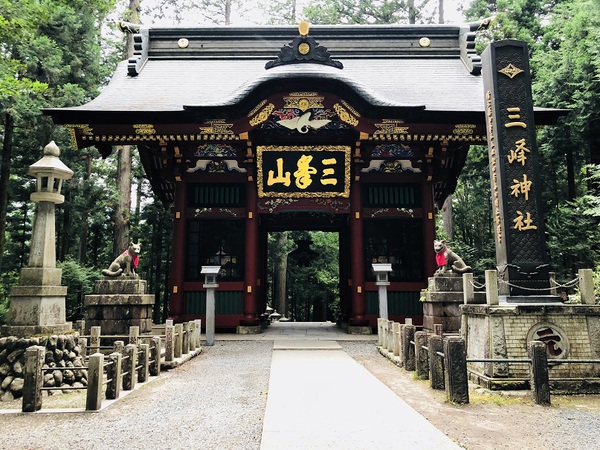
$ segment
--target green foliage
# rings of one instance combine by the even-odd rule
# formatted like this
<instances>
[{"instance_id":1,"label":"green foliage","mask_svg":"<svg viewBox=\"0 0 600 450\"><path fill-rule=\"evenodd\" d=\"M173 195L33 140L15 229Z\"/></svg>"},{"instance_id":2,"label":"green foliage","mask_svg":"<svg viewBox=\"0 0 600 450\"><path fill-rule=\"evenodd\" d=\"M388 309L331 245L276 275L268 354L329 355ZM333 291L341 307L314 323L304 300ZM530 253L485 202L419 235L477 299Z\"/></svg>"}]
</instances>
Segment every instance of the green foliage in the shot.
<instances>
[{"instance_id":1,"label":"green foliage","mask_svg":"<svg viewBox=\"0 0 600 450\"><path fill-rule=\"evenodd\" d=\"M84 296L92 293L95 281L100 278L100 274L95 268L87 267L72 259L68 259L57 264L58 268L62 269L62 284L67 286L68 290L66 300L66 312L67 320L75 320L83 318L83 300Z\"/></svg>"},{"instance_id":2,"label":"green foliage","mask_svg":"<svg viewBox=\"0 0 600 450\"><path fill-rule=\"evenodd\" d=\"M9 296L11 288L16 285L18 281L18 271L11 271L9 272L4 272L0 274L0 325L5 324L9 306L10 299Z\"/></svg>"},{"instance_id":3,"label":"green foliage","mask_svg":"<svg viewBox=\"0 0 600 450\"><path fill-rule=\"evenodd\" d=\"M423 9L429 0L422 1L418 7L413 9L409 7L410 2L399 0L313 0L302 10L308 21L314 24L376 24L415 23L425 20Z\"/></svg>"}]
</instances>

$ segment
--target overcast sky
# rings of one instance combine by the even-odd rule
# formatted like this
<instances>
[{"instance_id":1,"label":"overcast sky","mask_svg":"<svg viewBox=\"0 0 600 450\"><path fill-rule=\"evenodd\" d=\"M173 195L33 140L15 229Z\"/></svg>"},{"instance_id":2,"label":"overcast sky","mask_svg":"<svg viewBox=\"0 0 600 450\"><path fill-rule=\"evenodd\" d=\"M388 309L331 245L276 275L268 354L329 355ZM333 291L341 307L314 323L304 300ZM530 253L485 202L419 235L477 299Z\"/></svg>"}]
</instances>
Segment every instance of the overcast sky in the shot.
<instances>
[{"instance_id":1,"label":"overcast sky","mask_svg":"<svg viewBox=\"0 0 600 450\"><path fill-rule=\"evenodd\" d=\"M260 24L264 20L262 11L258 6L259 0L243 0L244 7L247 11L240 15L238 9L234 6L232 12L232 26L243 26ZM171 16L163 19L156 19L146 15L142 12L141 22L147 26L164 27L178 26L185 27L191 27L201 25L210 25L210 23L203 23L200 17L191 14L178 25ZM444 13L445 23L451 24L465 22L460 11L460 7L469 3L469 0L445 0ZM299 20L303 19L301 12L304 6L310 2L310 0L297 0L297 8ZM160 0L142 0L142 7L145 10L154 3L160 2ZM428 0L427 7L432 10L437 7L438 0ZM421 1L417 0L417 7Z\"/></svg>"}]
</instances>

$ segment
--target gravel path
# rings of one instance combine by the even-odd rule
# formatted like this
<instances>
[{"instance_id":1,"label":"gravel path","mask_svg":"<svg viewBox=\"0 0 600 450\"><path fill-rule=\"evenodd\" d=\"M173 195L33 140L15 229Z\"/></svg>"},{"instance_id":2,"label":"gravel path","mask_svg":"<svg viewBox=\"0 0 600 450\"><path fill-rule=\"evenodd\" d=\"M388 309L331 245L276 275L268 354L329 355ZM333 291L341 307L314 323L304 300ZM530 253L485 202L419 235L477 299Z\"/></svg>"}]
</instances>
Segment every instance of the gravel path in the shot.
<instances>
[{"instance_id":1,"label":"gravel path","mask_svg":"<svg viewBox=\"0 0 600 450\"><path fill-rule=\"evenodd\" d=\"M273 341L218 341L214 347L205 347L202 354L181 367L167 373L99 413L35 414L0 414L0 449L80 449L173 449L194 448L228 450L233 449L259 449L268 388ZM453 440L468 449L532 449L591 450L600 449L600 396L566 397L552 396L553 407L545 408L534 405L527 399L504 399L496 395L492 397L472 393L471 405L457 406L446 403L444 393L429 389L428 382L415 380L411 374L397 367L377 353L374 342L339 342L343 349Z\"/></svg>"},{"instance_id":2,"label":"gravel path","mask_svg":"<svg viewBox=\"0 0 600 450\"><path fill-rule=\"evenodd\" d=\"M179 368L169 372L99 413L86 413L10 415L0 415L0 449L123 449L258 449L260 445L262 422L266 403L271 359L272 342L217 342L214 347L205 347L202 354Z\"/></svg>"}]
</instances>

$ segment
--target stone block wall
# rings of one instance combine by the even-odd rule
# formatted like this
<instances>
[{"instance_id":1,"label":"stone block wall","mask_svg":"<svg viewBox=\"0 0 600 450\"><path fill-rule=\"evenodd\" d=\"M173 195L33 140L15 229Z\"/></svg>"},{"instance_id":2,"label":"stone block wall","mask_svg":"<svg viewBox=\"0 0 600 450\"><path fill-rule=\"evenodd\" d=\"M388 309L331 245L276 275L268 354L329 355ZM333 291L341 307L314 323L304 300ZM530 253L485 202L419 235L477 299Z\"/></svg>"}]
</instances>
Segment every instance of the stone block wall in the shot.
<instances>
[{"instance_id":1,"label":"stone block wall","mask_svg":"<svg viewBox=\"0 0 600 450\"><path fill-rule=\"evenodd\" d=\"M493 358L522 359L527 358L527 341L540 340L546 342L549 355L549 375L551 379L600 378L600 365L587 363L569 364L560 364L560 359L600 359L600 307L581 305L513 305L508 306L464 305L462 309L463 313L463 328L461 332L467 343L467 358ZM472 372L491 378L498 377L527 379L529 375L529 364L512 364L469 363L469 367Z\"/></svg>"},{"instance_id":2,"label":"stone block wall","mask_svg":"<svg viewBox=\"0 0 600 450\"><path fill-rule=\"evenodd\" d=\"M80 341L78 333L65 335L56 335L43 337L19 338L12 336L0 338L0 401L11 401L22 396L22 392L24 381L25 351L29 346L38 345L46 348L44 369L51 369L55 367L70 368L74 370L44 370L44 387L56 387L56 391L60 391L60 387L87 387L87 370L84 369L85 363L84 359L86 350Z\"/></svg>"}]
</instances>

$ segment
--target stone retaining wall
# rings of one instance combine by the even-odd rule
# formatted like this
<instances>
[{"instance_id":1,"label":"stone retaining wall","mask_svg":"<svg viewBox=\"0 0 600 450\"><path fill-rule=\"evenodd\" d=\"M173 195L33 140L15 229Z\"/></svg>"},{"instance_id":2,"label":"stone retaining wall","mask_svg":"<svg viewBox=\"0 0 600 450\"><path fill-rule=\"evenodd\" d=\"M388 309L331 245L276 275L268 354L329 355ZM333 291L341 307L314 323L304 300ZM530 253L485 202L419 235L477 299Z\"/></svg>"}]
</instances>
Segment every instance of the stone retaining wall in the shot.
<instances>
[{"instance_id":1,"label":"stone retaining wall","mask_svg":"<svg viewBox=\"0 0 600 450\"><path fill-rule=\"evenodd\" d=\"M19 338L12 336L0 338L0 401L10 401L22 396L24 380L25 351L29 346L38 345L46 348L44 369L58 368L73 368L73 370L44 370L44 387L56 387L59 393L61 387L87 387L87 371L84 367L86 351L85 346L85 340L79 338L78 332L73 334L26 338Z\"/></svg>"}]
</instances>

